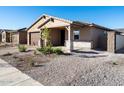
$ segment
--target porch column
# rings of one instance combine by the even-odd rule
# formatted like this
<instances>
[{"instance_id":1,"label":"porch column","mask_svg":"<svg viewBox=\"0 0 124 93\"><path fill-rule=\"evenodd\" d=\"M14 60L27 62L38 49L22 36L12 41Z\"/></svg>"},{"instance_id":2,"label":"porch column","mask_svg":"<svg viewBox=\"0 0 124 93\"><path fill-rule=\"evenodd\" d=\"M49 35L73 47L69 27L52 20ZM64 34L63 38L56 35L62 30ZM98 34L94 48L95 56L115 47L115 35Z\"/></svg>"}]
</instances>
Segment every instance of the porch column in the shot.
<instances>
[{"instance_id":1,"label":"porch column","mask_svg":"<svg viewBox=\"0 0 124 93\"><path fill-rule=\"evenodd\" d=\"M27 32L27 45L30 45L30 38L31 40L30 36L30 32Z\"/></svg>"},{"instance_id":2,"label":"porch column","mask_svg":"<svg viewBox=\"0 0 124 93\"><path fill-rule=\"evenodd\" d=\"M71 26L70 25L66 27L67 31L68 31L68 35L67 48L68 52L71 52L73 49L73 36Z\"/></svg>"}]
</instances>

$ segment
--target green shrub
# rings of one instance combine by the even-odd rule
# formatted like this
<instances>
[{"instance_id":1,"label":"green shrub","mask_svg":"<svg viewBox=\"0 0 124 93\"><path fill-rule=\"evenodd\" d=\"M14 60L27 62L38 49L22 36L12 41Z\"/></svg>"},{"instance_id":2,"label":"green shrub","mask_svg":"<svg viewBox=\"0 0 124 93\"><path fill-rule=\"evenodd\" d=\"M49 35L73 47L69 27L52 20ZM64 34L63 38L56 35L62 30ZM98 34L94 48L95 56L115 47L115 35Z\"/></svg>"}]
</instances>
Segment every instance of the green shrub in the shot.
<instances>
[{"instance_id":1,"label":"green shrub","mask_svg":"<svg viewBox=\"0 0 124 93\"><path fill-rule=\"evenodd\" d=\"M27 48L26 46L22 45L18 45L18 48L20 52L26 52Z\"/></svg>"},{"instance_id":2,"label":"green shrub","mask_svg":"<svg viewBox=\"0 0 124 93\"><path fill-rule=\"evenodd\" d=\"M54 53L58 55L62 54L63 52L60 48L56 48L48 47L41 47L43 48L38 48L36 49L44 54L50 54Z\"/></svg>"},{"instance_id":3,"label":"green shrub","mask_svg":"<svg viewBox=\"0 0 124 93\"><path fill-rule=\"evenodd\" d=\"M63 54L63 51L59 48L54 48L53 50L53 54L54 53L58 55Z\"/></svg>"},{"instance_id":4,"label":"green shrub","mask_svg":"<svg viewBox=\"0 0 124 93\"><path fill-rule=\"evenodd\" d=\"M49 54L53 53L53 48L49 47L44 47L36 49L44 54Z\"/></svg>"},{"instance_id":5,"label":"green shrub","mask_svg":"<svg viewBox=\"0 0 124 93\"><path fill-rule=\"evenodd\" d=\"M113 62L113 65L119 65L115 62Z\"/></svg>"}]
</instances>

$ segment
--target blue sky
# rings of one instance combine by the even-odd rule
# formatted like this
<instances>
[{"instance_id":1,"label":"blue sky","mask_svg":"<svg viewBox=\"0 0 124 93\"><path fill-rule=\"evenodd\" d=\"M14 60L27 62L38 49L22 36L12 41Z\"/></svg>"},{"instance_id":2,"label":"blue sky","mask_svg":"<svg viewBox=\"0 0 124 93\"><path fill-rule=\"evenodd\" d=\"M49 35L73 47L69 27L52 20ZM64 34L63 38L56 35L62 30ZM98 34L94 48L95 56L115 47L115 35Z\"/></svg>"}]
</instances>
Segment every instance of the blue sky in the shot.
<instances>
[{"instance_id":1,"label":"blue sky","mask_svg":"<svg viewBox=\"0 0 124 93\"><path fill-rule=\"evenodd\" d=\"M105 6L98 7L100 6L92 7L94 6L90 7L89 6L85 7L78 7L74 6L64 7L66 6L60 7L55 7L43 6L45 7L39 6L39 7L34 6L26 7L22 6L18 7L11 7L3 6L5 7L0 7L0 28L15 29L26 27L28 27L39 17L43 14L47 14L63 18L73 20L78 20L86 22L90 22L98 24L104 26L112 28L124 28L124 7L120 7L115 6L111 7L107 6L103 7Z\"/></svg>"}]
</instances>

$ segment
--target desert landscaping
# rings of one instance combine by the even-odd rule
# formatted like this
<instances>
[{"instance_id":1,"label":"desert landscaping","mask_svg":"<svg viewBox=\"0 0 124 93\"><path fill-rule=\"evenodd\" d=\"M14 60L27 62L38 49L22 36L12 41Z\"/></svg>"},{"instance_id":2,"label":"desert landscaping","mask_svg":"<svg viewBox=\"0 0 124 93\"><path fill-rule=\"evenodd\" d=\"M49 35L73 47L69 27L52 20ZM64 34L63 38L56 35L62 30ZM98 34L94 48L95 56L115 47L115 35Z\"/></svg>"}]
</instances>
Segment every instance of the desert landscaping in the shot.
<instances>
[{"instance_id":1,"label":"desert landscaping","mask_svg":"<svg viewBox=\"0 0 124 93\"><path fill-rule=\"evenodd\" d=\"M25 52L19 52L17 48L17 46L13 47L2 47L0 50L0 58L4 60L21 71L22 72L28 75L37 81L44 85L53 85L68 86L72 85L77 86L88 86L109 85L115 86L116 85L124 85L124 72L123 67L124 69L124 64L123 59L124 61L124 55L122 54L115 54L102 51L90 50L75 51L70 54L63 54L59 55L55 54L45 55L36 51L36 48L27 47L27 51Z\"/></svg>"}]
</instances>

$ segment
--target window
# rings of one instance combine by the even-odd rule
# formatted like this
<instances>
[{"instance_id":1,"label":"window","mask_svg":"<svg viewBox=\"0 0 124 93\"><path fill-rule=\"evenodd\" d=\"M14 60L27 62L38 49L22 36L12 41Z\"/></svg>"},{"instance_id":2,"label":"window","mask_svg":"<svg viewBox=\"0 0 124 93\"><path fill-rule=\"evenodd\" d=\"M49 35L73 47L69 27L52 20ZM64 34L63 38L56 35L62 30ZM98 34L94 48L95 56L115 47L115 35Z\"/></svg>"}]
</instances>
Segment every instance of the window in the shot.
<instances>
[{"instance_id":1,"label":"window","mask_svg":"<svg viewBox=\"0 0 124 93\"><path fill-rule=\"evenodd\" d=\"M79 40L80 36L80 31L73 31L74 36L74 40Z\"/></svg>"}]
</instances>

